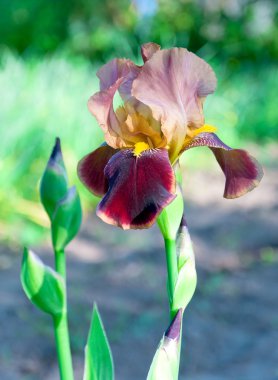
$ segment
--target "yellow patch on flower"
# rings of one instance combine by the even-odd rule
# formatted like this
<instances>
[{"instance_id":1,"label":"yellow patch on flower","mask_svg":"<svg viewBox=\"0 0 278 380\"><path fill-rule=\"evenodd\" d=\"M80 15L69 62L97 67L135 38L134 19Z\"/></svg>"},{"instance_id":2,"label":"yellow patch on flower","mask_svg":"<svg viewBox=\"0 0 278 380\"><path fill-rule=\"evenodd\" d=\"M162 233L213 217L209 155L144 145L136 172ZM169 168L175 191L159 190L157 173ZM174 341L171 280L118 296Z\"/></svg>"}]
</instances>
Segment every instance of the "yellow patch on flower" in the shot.
<instances>
[{"instance_id":1,"label":"yellow patch on flower","mask_svg":"<svg viewBox=\"0 0 278 380\"><path fill-rule=\"evenodd\" d=\"M140 111L141 113L134 109L132 105L127 103L124 105L119 107L116 111L116 115L119 122L119 127L118 132L123 142L123 147L133 147L137 144L143 143L143 142L149 146L147 149L158 148L162 148L166 146L167 142L166 138L161 131L160 126L160 122L156 121L148 111L144 107Z\"/></svg>"},{"instance_id":2,"label":"yellow patch on flower","mask_svg":"<svg viewBox=\"0 0 278 380\"><path fill-rule=\"evenodd\" d=\"M134 156L139 157L140 157L141 153L146 150L150 149L150 147L147 143L143 142L139 142L135 144L133 151Z\"/></svg>"},{"instance_id":3,"label":"yellow patch on flower","mask_svg":"<svg viewBox=\"0 0 278 380\"><path fill-rule=\"evenodd\" d=\"M203 133L213 133L217 131L217 128L211 125L205 124L201 127L193 130L188 130L187 133L187 135L184 141L184 147L188 145L189 145L193 138L194 138L200 134Z\"/></svg>"}]
</instances>

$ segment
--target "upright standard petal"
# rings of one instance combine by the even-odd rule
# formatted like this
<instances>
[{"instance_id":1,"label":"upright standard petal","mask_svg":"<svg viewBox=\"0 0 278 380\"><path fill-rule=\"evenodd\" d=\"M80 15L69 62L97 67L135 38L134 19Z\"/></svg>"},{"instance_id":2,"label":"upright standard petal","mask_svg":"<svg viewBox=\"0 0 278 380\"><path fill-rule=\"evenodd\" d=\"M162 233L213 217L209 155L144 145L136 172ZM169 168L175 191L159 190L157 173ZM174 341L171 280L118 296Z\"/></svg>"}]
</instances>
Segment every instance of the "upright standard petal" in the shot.
<instances>
[{"instance_id":1,"label":"upright standard petal","mask_svg":"<svg viewBox=\"0 0 278 380\"><path fill-rule=\"evenodd\" d=\"M113 106L113 99L116 92L123 81L123 78L119 78L113 85L106 90L98 92L89 99L88 103L88 107L90 111L96 118L105 135L105 140L111 147L115 148L120 148L125 146L125 143L121 136L121 125L114 111Z\"/></svg>"},{"instance_id":2,"label":"upright standard petal","mask_svg":"<svg viewBox=\"0 0 278 380\"><path fill-rule=\"evenodd\" d=\"M238 149L232 149L225 144L213 133L201 133L185 146L184 150L199 146L208 146L214 154L222 170L226 177L226 181L224 193L224 197L230 199L239 197L254 189L260 182L263 176L263 170L261 166L249 153L244 150Z\"/></svg>"},{"instance_id":3,"label":"upright standard petal","mask_svg":"<svg viewBox=\"0 0 278 380\"><path fill-rule=\"evenodd\" d=\"M100 81L100 90L102 91L106 90L110 87L120 78L125 78L121 84L118 89L121 96L126 101L130 98L131 94L131 89L132 83L139 73L140 67L136 65L131 61L127 59L114 59L103 66L98 70L97 75Z\"/></svg>"},{"instance_id":4,"label":"upright standard petal","mask_svg":"<svg viewBox=\"0 0 278 380\"><path fill-rule=\"evenodd\" d=\"M114 59L102 67L97 74L100 80L100 91L93 95L88 102L88 107L90 111L96 118L104 132L106 141L112 148L121 148L126 146L125 142L122 136L121 124L113 108L113 100L116 92L119 91L120 94L125 101L131 99L131 88L133 80L138 74L139 68L129 60L121 59Z\"/></svg>"},{"instance_id":5,"label":"upright standard petal","mask_svg":"<svg viewBox=\"0 0 278 380\"><path fill-rule=\"evenodd\" d=\"M120 151L111 158L105 169L105 174L108 179L109 185L108 191L100 203L97 210L97 214L101 219L110 224L116 225L126 229L132 228L136 229L145 228L151 226L162 209L172 201L175 197L175 176L169 161L167 150L161 149L146 150L136 157L131 149L126 149Z\"/></svg>"},{"instance_id":6,"label":"upright standard petal","mask_svg":"<svg viewBox=\"0 0 278 380\"><path fill-rule=\"evenodd\" d=\"M154 118L162 122L162 130L167 139L170 148L169 152L171 161L177 157L183 144L183 141L186 135L188 125L198 127L203 125L204 121L202 105L202 98L213 92L216 86L216 78L214 73L210 66L199 57L183 48L173 48L175 49L157 51L145 64L136 78L133 82L132 89L132 95L137 99L151 108Z\"/></svg>"},{"instance_id":7,"label":"upright standard petal","mask_svg":"<svg viewBox=\"0 0 278 380\"><path fill-rule=\"evenodd\" d=\"M108 190L108 181L105 177L104 172L105 167L110 159L118 151L105 144L104 144L98 148L94 151L87 155L79 162L77 170L78 171L78 175L82 183L94 194L98 196L103 196Z\"/></svg>"},{"instance_id":8,"label":"upright standard petal","mask_svg":"<svg viewBox=\"0 0 278 380\"><path fill-rule=\"evenodd\" d=\"M146 43L141 46L141 54L144 62L145 62L150 59L153 55L155 53L160 50L161 46L157 44L152 42L148 42L150 43Z\"/></svg>"}]
</instances>

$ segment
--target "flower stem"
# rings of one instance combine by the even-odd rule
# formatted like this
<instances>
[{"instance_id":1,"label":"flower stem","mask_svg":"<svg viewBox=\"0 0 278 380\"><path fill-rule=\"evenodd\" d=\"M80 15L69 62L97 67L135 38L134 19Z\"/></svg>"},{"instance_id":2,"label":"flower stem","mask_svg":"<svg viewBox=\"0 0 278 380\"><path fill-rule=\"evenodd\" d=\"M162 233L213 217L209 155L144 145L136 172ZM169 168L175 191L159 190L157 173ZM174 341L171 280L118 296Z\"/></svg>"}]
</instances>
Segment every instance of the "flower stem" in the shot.
<instances>
[{"instance_id":1,"label":"flower stem","mask_svg":"<svg viewBox=\"0 0 278 380\"><path fill-rule=\"evenodd\" d=\"M65 253L63 250L57 251L55 249L55 266L56 270L64 279L66 285L66 266Z\"/></svg>"},{"instance_id":2,"label":"flower stem","mask_svg":"<svg viewBox=\"0 0 278 380\"><path fill-rule=\"evenodd\" d=\"M73 372L72 359L70 347L69 331L68 326L67 310L67 306L66 293L65 295L65 302L64 311L61 315L53 317L54 325L55 337L57 353L59 366L60 376L60 380L74 380ZM62 251L55 251L55 263L56 271L64 278L65 282L65 294L66 292L66 265L65 252L61 250Z\"/></svg>"},{"instance_id":3,"label":"flower stem","mask_svg":"<svg viewBox=\"0 0 278 380\"><path fill-rule=\"evenodd\" d=\"M67 314L66 312L59 316L53 318L54 322L55 337L58 360L59 365L60 377L61 380L74 380L73 374L72 361L70 347L68 328L67 318Z\"/></svg>"},{"instance_id":4,"label":"flower stem","mask_svg":"<svg viewBox=\"0 0 278 380\"><path fill-rule=\"evenodd\" d=\"M174 311L173 309L172 311L172 305L175 287L178 275L177 259L176 250L176 245L175 240L165 239L164 242L165 242L166 260L167 265L168 281L168 290L169 294L168 294L171 319L172 319Z\"/></svg>"}]
</instances>

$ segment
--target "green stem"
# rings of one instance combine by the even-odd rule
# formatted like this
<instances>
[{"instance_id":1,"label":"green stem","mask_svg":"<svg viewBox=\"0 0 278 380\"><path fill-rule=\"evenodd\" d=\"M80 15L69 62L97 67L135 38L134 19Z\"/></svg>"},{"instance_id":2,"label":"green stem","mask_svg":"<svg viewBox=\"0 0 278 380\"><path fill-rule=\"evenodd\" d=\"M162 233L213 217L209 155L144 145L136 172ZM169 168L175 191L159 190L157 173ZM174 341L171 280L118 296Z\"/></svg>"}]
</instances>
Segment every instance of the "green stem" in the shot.
<instances>
[{"instance_id":1,"label":"green stem","mask_svg":"<svg viewBox=\"0 0 278 380\"><path fill-rule=\"evenodd\" d=\"M62 250L58 251L55 251L55 267L57 272L64 278L66 284L66 267L65 252Z\"/></svg>"},{"instance_id":2,"label":"green stem","mask_svg":"<svg viewBox=\"0 0 278 380\"><path fill-rule=\"evenodd\" d=\"M67 298L65 294L65 302L64 311L62 315L53 317L54 323L55 337L57 353L59 366L60 376L60 380L74 380L73 372L72 359L70 347L69 331L68 327L67 308ZM55 263L56 271L64 278L65 282L65 292L66 294L66 268L65 251L55 251Z\"/></svg>"},{"instance_id":3,"label":"green stem","mask_svg":"<svg viewBox=\"0 0 278 380\"><path fill-rule=\"evenodd\" d=\"M178 268L176 248L176 244L175 240L165 239L164 242L165 242L166 260L167 264L168 282L168 292L169 292L168 296L169 300L170 316L170 321L172 321L178 311L173 309L173 300L175 287L178 276ZM180 339L178 345L178 349L177 366L175 376L175 380L178 380L180 361L181 344L181 340L182 328L180 334Z\"/></svg>"},{"instance_id":4,"label":"green stem","mask_svg":"<svg viewBox=\"0 0 278 380\"><path fill-rule=\"evenodd\" d=\"M167 268L168 278L169 300L169 304L171 316L172 319L174 311L173 309L172 311L172 304L174 293L174 291L178 275L177 257L176 250L176 245L175 240L166 239L164 240L165 244L166 258Z\"/></svg>"},{"instance_id":5,"label":"green stem","mask_svg":"<svg viewBox=\"0 0 278 380\"><path fill-rule=\"evenodd\" d=\"M70 347L67 318L67 314L66 312L59 316L53 318L54 322L55 337L57 353L59 366L60 376L61 380L74 380L72 362Z\"/></svg>"}]
</instances>

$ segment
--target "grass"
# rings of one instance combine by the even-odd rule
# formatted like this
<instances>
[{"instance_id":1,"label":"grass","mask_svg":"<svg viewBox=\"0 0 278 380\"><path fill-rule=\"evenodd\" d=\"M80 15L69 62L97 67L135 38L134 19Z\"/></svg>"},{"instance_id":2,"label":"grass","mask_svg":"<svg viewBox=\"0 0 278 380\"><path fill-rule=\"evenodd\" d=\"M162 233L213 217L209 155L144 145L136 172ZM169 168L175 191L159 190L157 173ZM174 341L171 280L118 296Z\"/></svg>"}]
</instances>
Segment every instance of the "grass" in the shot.
<instances>
[{"instance_id":1,"label":"grass","mask_svg":"<svg viewBox=\"0 0 278 380\"><path fill-rule=\"evenodd\" d=\"M58 57L52 58L47 58L43 61L26 63L19 58L9 54L3 59L0 74L1 101L0 120L1 125L0 130L1 147L0 160L0 201L1 215L0 228L2 237L15 238L18 242L29 243L40 238L43 230L48 224L45 214L38 202L38 184L52 148L56 136L61 137L65 161L72 183L78 183L76 176L76 166L78 159L99 145L103 140L101 132L96 123L87 110L86 104L89 97L97 88L97 82L94 68L85 62L71 63Z\"/></svg>"},{"instance_id":2,"label":"grass","mask_svg":"<svg viewBox=\"0 0 278 380\"><path fill-rule=\"evenodd\" d=\"M76 166L79 159L87 153L97 147L103 140L102 133L95 120L89 113L86 106L89 96L98 89L98 82L95 73L98 65L93 66L84 60L69 61L64 57L56 56L37 61L26 62L10 53L6 53L2 59L0 70L1 107L0 112L0 137L1 141L0 160L0 238L15 240L19 243L29 244L39 240L48 224L46 216L38 201L38 185L56 136L61 138L64 155L71 182L77 184L81 193L83 204L87 210L89 204L95 205L95 201L78 181L76 174ZM214 66L220 79L216 95L208 97L205 107L206 122L219 127L219 135L228 145L244 147L246 141L252 141L266 144L278 138L277 122L278 116L274 92L278 85L277 69L269 67L254 68L241 68L232 74L227 69L216 62ZM197 154L188 152L189 165L196 166L206 165L208 155L204 150Z\"/></svg>"}]
</instances>

